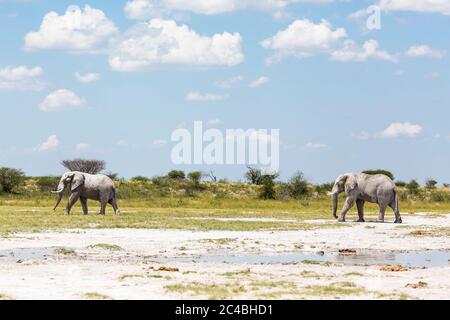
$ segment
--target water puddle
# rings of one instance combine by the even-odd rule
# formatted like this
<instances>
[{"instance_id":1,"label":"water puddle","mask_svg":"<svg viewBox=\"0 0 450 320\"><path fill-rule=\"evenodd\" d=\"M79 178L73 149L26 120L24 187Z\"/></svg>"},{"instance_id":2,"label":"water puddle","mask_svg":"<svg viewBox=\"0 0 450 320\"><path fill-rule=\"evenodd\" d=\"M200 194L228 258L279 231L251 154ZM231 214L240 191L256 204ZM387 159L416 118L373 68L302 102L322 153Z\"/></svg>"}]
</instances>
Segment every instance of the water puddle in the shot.
<instances>
[{"instance_id":1,"label":"water puddle","mask_svg":"<svg viewBox=\"0 0 450 320\"><path fill-rule=\"evenodd\" d=\"M400 264L412 268L425 268L449 266L450 252L436 251L425 251L423 252L408 252L381 254L377 253L345 254L345 255L334 253L327 254L311 253L287 253L271 255L218 255L185 257L180 257L153 259L152 260L158 262L194 262L217 263L242 264L290 264L301 263L307 261L311 263L327 262L354 265L395 265Z\"/></svg>"},{"instance_id":2,"label":"water puddle","mask_svg":"<svg viewBox=\"0 0 450 320\"><path fill-rule=\"evenodd\" d=\"M54 253L54 248L17 248L19 249L8 250L4 250L0 251L0 259L15 260L35 260L44 259L48 257Z\"/></svg>"}]
</instances>

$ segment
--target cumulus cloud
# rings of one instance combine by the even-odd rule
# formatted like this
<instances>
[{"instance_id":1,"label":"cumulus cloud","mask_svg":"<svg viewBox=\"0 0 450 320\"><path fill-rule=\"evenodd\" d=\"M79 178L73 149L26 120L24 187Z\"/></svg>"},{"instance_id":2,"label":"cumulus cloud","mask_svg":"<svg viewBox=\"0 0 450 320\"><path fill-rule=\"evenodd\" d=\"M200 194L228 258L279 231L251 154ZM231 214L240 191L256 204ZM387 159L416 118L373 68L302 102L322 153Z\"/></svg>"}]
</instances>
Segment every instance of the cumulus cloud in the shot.
<instances>
[{"instance_id":1,"label":"cumulus cloud","mask_svg":"<svg viewBox=\"0 0 450 320\"><path fill-rule=\"evenodd\" d=\"M211 102L216 101L220 101L225 99L229 96L225 95L208 93L204 94L197 92L189 92L186 96L185 100L195 102L205 102L209 101Z\"/></svg>"},{"instance_id":2,"label":"cumulus cloud","mask_svg":"<svg viewBox=\"0 0 450 320\"><path fill-rule=\"evenodd\" d=\"M67 110L82 107L85 103L85 101L79 97L73 92L69 90L65 89L61 89L53 92L46 96L44 100L39 104L39 110L43 112L54 112Z\"/></svg>"},{"instance_id":3,"label":"cumulus cloud","mask_svg":"<svg viewBox=\"0 0 450 320\"><path fill-rule=\"evenodd\" d=\"M131 0L126 3L124 9L125 13L128 18L142 20L172 14L179 12L187 12L204 15L215 15L244 10L255 10L271 12L276 16L282 16L283 12L290 4L297 3L328 3L334 0L207 0L209 1L201 0Z\"/></svg>"},{"instance_id":4,"label":"cumulus cloud","mask_svg":"<svg viewBox=\"0 0 450 320\"><path fill-rule=\"evenodd\" d=\"M432 13L436 13L444 15L450 15L450 1L446 0L379 0L378 5L382 10L386 12L407 11L417 12Z\"/></svg>"},{"instance_id":5,"label":"cumulus cloud","mask_svg":"<svg viewBox=\"0 0 450 320\"><path fill-rule=\"evenodd\" d=\"M380 136L383 138L394 138L402 136L409 137L415 137L419 135L422 131L423 130L422 126L421 126L417 124L412 124L408 122L402 123L400 123L396 122L398 123L393 123L386 128L386 129L381 132Z\"/></svg>"},{"instance_id":6,"label":"cumulus cloud","mask_svg":"<svg viewBox=\"0 0 450 320\"><path fill-rule=\"evenodd\" d=\"M110 66L115 70L122 71L139 71L157 65L200 66L233 66L241 63L245 59L241 49L242 41L239 33L230 33L226 32L209 36L203 36L190 29L185 25L178 25L174 20L153 19L149 22L138 23L113 44L109 59Z\"/></svg>"},{"instance_id":7,"label":"cumulus cloud","mask_svg":"<svg viewBox=\"0 0 450 320\"><path fill-rule=\"evenodd\" d=\"M439 59L443 58L446 54L445 50L434 49L427 45L420 45L418 46L412 46L406 51L406 55L410 57L426 57L430 58Z\"/></svg>"},{"instance_id":8,"label":"cumulus cloud","mask_svg":"<svg viewBox=\"0 0 450 320\"><path fill-rule=\"evenodd\" d=\"M364 43L362 47L358 46L353 40L346 40L343 47L332 52L331 53L330 59L343 62L352 61L362 62L371 59L382 60L390 62L397 63L398 59L396 55L387 52L379 49L379 43L375 40L369 40Z\"/></svg>"},{"instance_id":9,"label":"cumulus cloud","mask_svg":"<svg viewBox=\"0 0 450 320\"><path fill-rule=\"evenodd\" d=\"M305 147L309 149L322 149L327 147L327 145L325 144L309 142L306 145L305 143Z\"/></svg>"},{"instance_id":10,"label":"cumulus cloud","mask_svg":"<svg viewBox=\"0 0 450 320\"><path fill-rule=\"evenodd\" d=\"M96 73L92 73L80 74L78 71L77 73L76 71L75 76L78 81L86 84L97 81L100 79L100 74Z\"/></svg>"},{"instance_id":11,"label":"cumulus cloud","mask_svg":"<svg viewBox=\"0 0 450 320\"><path fill-rule=\"evenodd\" d=\"M280 31L272 37L262 41L261 46L267 49L273 49L275 53L268 61L269 63L279 61L288 56L294 56L298 58L305 58L321 52L327 52L339 43L343 39L348 37L344 28L339 28L333 31L331 24L327 21L322 19L320 23L317 24L307 19L296 20L284 30Z\"/></svg>"},{"instance_id":12,"label":"cumulus cloud","mask_svg":"<svg viewBox=\"0 0 450 320\"><path fill-rule=\"evenodd\" d=\"M216 82L216 86L217 86L223 89L229 89L231 88L240 82L244 80L244 77L242 76L236 76L228 79L222 80Z\"/></svg>"},{"instance_id":13,"label":"cumulus cloud","mask_svg":"<svg viewBox=\"0 0 450 320\"><path fill-rule=\"evenodd\" d=\"M262 76L257 79L251 82L249 85L251 88L256 88L261 86L270 82L270 80L269 78L265 76Z\"/></svg>"},{"instance_id":14,"label":"cumulus cloud","mask_svg":"<svg viewBox=\"0 0 450 320\"><path fill-rule=\"evenodd\" d=\"M64 49L76 51L93 51L97 50L113 35L118 31L116 27L112 21L108 19L102 11L86 5L83 10L76 6L71 6L66 10L65 14L61 15L53 11L46 14L43 19L38 31L29 32L25 37L25 49L31 50L38 49Z\"/></svg>"},{"instance_id":15,"label":"cumulus cloud","mask_svg":"<svg viewBox=\"0 0 450 320\"><path fill-rule=\"evenodd\" d=\"M41 67L37 67L29 68L25 66L19 66L15 67L11 66L8 66L0 69L0 90L39 90L43 89L44 85L40 79L44 72Z\"/></svg>"},{"instance_id":16,"label":"cumulus cloud","mask_svg":"<svg viewBox=\"0 0 450 320\"><path fill-rule=\"evenodd\" d=\"M59 145L60 143L56 135L52 135L48 137L46 141L40 144L33 148L33 151L38 152L43 152L52 150L56 149Z\"/></svg>"}]
</instances>

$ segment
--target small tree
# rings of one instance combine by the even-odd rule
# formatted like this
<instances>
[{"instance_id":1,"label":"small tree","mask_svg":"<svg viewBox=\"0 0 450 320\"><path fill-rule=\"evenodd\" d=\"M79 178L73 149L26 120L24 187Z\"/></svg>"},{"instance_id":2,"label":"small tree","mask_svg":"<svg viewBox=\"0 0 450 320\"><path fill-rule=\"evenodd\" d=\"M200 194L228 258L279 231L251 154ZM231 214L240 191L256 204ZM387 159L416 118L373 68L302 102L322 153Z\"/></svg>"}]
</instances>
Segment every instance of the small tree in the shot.
<instances>
[{"instance_id":1,"label":"small tree","mask_svg":"<svg viewBox=\"0 0 450 320\"><path fill-rule=\"evenodd\" d=\"M290 197L298 199L308 194L308 183L306 179L305 180L304 175L303 173L299 171L294 174L288 182L289 188Z\"/></svg>"},{"instance_id":2,"label":"small tree","mask_svg":"<svg viewBox=\"0 0 450 320\"><path fill-rule=\"evenodd\" d=\"M260 198L267 200L276 198L275 185L275 179L277 179L279 175L278 173L273 173L275 174L264 174L261 176L261 180L262 188L260 192Z\"/></svg>"},{"instance_id":3,"label":"small tree","mask_svg":"<svg viewBox=\"0 0 450 320\"><path fill-rule=\"evenodd\" d=\"M3 192L10 193L11 193L18 187L22 185L25 179L25 176L23 171L19 169L3 167L1 168L0 169L0 186Z\"/></svg>"},{"instance_id":4,"label":"small tree","mask_svg":"<svg viewBox=\"0 0 450 320\"><path fill-rule=\"evenodd\" d=\"M419 192L420 185L419 184L416 180L412 179L406 186L407 190L409 194L417 195Z\"/></svg>"},{"instance_id":5,"label":"small tree","mask_svg":"<svg viewBox=\"0 0 450 320\"><path fill-rule=\"evenodd\" d=\"M99 160L91 160L79 159L76 159L72 160L63 160L61 163L64 167L71 171L77 171L92 174L97 174L105 169L106 165L105 161Z\"/></svg>"},{"instance_id":6,"label":"small tree","mask_svg":"<svg viewBox=\"0 0 450 320\"><path fill-rule=\"evenodd\" d=\"M167 175L170 179L177 180L184 180L186 177L185 172L181 170L171 170Z\"/></svg>"},{"instance_id":7,"label":"small tree","mask_svg":"<svg viewBox=\"0 0 450 320\"><path fill-rule=\"evenodd\" d=\"M44 176L36 178L38 179L36 183L40 190L44 192L48 192L56 189L60 179L60 177L54 176Z\"/></svg>"},{"instance_id":8,"label":"small tree","mask_svg":"<svg viewBox=\"0 0 450 320\"><path fill-rule=\"evenodd\" d=\"M425 182L425 186L428 190L432 190L436 189L437 181L431 178L427 178Z\"/></svg>"},{"instance_id":9,"label":"small tree","mask_svg":"<svg viewBox=\"0 0 450 320\"><path fill-rule=\"evenodd\" d=\"M144 176L136 176L130 179L133 181L142 182L146 182L150 180L150 179Z\"/></svg>"},{"instance_id":10,"label":"small tree","mask_svg":"<svg viewBox=\"0 0 450 320\"><path fill-rule=\"evenodd\" d=\"M260 185L263 183L262 178L262 174L263 176L261 169L256 168L249 166L247 166L248 171L245 173L245 177L251 184Z\"/></svg>"},{"instance_id":11,"label":"small tree","mask_svg":"<svg viewBox=\"0 0 450 320\"><path fill-rule=\"evenodd\" d=\"M450 188L450 184L448 183L443 183L443 187L446 188Z\"/></svg>"},{"instance_id":12,"label":"small tree","mask_svg":"<svg viewBox=\"0 0 450 320\"><path fill-rule=\"evenodd\" d=\"M198 186L200 183L201 179L203 175L203 173L199 171L192 171L194 172L190 172L188 175L189 180L195 185Z\"/></svg>"},{"instance_id":13,"label":"small tree","mask_svg":"<svg viewBox=\"0 0 450 320\"><path fill-rule=\"evenodd\" d=\"M398 180L398 181L395 182L395 183L397 187L404 187L408 184L406 182Z\"/></svg>"},{"instance_id":14,"label":"small tree","mask_svg":"<svg viewBox=\"0 0 450 320\"><path fill-rule=\"evenodd\" d=\"M367 170L362 172L371 175L379 174L383 174L387 176L391 179L394 180L395 177L394 176L392 172L386 170L379 169L375 170Z\"/></svg>"}]
</instances>

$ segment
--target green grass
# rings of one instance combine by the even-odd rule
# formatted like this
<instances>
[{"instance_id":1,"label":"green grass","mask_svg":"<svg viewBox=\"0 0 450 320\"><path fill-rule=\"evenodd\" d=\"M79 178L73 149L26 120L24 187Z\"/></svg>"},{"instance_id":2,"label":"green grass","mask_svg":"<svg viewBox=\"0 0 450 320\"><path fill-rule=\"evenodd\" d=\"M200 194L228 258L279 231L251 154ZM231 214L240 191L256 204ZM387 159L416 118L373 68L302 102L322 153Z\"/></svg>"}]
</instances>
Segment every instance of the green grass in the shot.
<instances>
[{"instance_id":1,"label":"green grass","mask_svg":"<svg viewBox=\"0 0 450 320\"><path fill-rule=\"evenodd\" d=\"M246 289L241 285L237 283L213 284L204 284L196 282L185 284L175 284L164 286L170 292L183 293L187 293L192 294L196 296L207 296L211 300L218 300L230 298L234 298L238 295L246 292Z\"/></svg>"},{"instance_id":2,"label":"green grass","mask_svg":"<svg viewBox=\"0 0 450 320\"><path fill-rule=\"evenodd\" d=\"M60 248L56 248L54 251L55 254L64 255L76 255L76 251L74 249L62 247Z\"/></svg>"},{"instance_id":3,"label":"green grass","mask_svg":"<svg viewBox=\"0 0 450 320\"><path fill-rule=\"evenodd\" d=\"M331 203L328 197L311 198L307 201L291 200L259 200L254 195L254 187L243 184L223 185L217 190L206 192L194 197L171 193L163 196L152 193L137 193L137 186L128 198L118 200L122 212L121 216L115 216L109 206L105 217L97 215L99 208L97 201L89 201L90 215L83 216L79 203L75 206L70 216L64 215L63 208L66 198L57 211L51 210L56 197L38 192L28 192L12 195L0 194L0 235L7 236L11 233L23 231L36 232L47 230L60 230L70 228L140 228L163 229L181 229L197 231L220 230L248 231L261 230L308 230L322 228L334 228L350 225L336 223L331 214ZM435 212L429 216L435 216L439 212L450 212L450 203L445 202L433 203L426 201L403 201L401 205L402 212ZM277 219L277 221L265 221L217 220L222 218L266 218ZM366 209L368 218L376 217L377 205L367 204ZM310 224L304 220L329 219L329 224ZM348 221L357 220L357 215L354 208L347 216ZM228 196L220 196L220 188L228 188ZM386 219L393 219L393 212L388 212ZM123 197L127 192L120 185ZM293 221L282 221L288 219Z\"/></svg>"},{"instance_id":4,"label":"green grass","mask_svg":"<svg viewBox=\"0 0 450 320\"><path fill-rule=\"evenodd\" d=\"M120 246L111 244L103 243L100 243L96 244L88 246L88 248L93 249L99 249L113 251L121 251L123 250Z\"/></svg>"}]
</instances>

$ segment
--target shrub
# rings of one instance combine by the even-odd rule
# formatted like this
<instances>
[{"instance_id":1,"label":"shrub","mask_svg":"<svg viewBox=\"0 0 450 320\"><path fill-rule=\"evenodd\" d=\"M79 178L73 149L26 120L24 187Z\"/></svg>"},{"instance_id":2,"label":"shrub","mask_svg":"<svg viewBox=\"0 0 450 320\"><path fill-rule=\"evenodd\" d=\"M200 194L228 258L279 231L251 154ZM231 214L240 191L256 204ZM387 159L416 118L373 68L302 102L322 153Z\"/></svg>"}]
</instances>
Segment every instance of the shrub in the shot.
<instances>
[{"instance_id":1,"label":"shrub","mask_svg":"<svg viewBox=\"0 0 450 320\"><path fill-rule=\"evenodd\" d=\"M304 176L302 172L298 172L294 174L294 175L289 181L288 183L290 196L293 198L298 199L307 195L308 193L308 183Z\"/></svg>"},{"instance_id":2,"label":"shrub","mask_svg":"<svg viewBox=\"0 0 450 320\"><path fill-rule=\"evenodd\" d=\"M449 195L445 192L433 191L430 196L431 201L436 202L446 202L450 200L450 199Z\"/></svg>"},{"instance_id":3,"label":"shrub","mask_svg":"<svg viewBox=\"0 0 450 320\"><path fill-rule=\"evenodd\" d=\"M76 159L72 160L63 160L61 163L64 167L71 171L77 171L92 174L96 174L104 170L106 166L105 162L101 160L91 160L79 159Z\"/></svg>"},{"instance_id":4,"label":"shrub","mask_svg":"<svg viewBox=\"0 0 450 320\"><path fill-rule=\"evenodd\" d=\"M170 179L177 180L182 180L186 178L185 172L181 170L171 170L167 175Z\"/></svg>"},{"instance_id":5,"label":"shrub","mask_svg":"<svg viewBox=\"0 0 450 320\"><path fill-rule=\"evenodd\" d=\"M150 179L144 176L136 176L130 179L133 181L142 182L148 182Z\"/></svg>"},{"instance_id":6,"label":"shrub","mask_svg":"<svg viewBox=\"0 0 450 320\"><path fill-rule=\"evenodd\" d=\"M274 173L276 174L265 174L261 176L261 180L262 186L259 196L260 198L268 200L269 199L274 199L276 198L275 185L275 179L279 177L278 173Z\"/></svg>"},{"instance_id":7,"label":"shrub","mask_svg":"<svg viewBox=\"0 0 450 320\"><path fill-rule=\"evenodd\" d=\"M256 168L248 166L247 167L248 171L245 174L245 178L252 184L259 185L263 184L262 177L263 175L261 169Z\"/></svg>"},{"instance_id":8,"label":"shrub","mask_svg":"<svg viewBox=\"0 0 450 320\"><path fill-rule=\"evenodd\" d=\"M60 177L54 176L41 176L43 177L39 177L35 178L37 179L36 183L40 190L44 192L48 192L56 189L60 179Z\"/></svg>"},{"instance_id":9,"label":"shrub","mask_svg":"<svg viewBox=\"0 0 450 320\"><path fill-rule=\"evenodd\" d=\"M410 181L406 186L408 193L412 195L416 195L419 194L420 184L415 180L414 179Z\"/></svg>"},{"instance_id":10,"label":"shrub","mask_svg":"<svg viewBox=\"0 0 450 320\"><path fill-rule=\"evenodd\" d=\"M404 187L408 184L406 182L402 181L398 180L400 181L396 181L395 183L397 187Z\"/></svg>"},{"instance_id":11,"label":"shrub","mask_svg":"<svg viewBox=\"0 0 450 320\"><path fill-rule=\"evenodd\" d=\"M25 179L25 176L23 171L19 169L3 167L1 168L0 169L0 186L2 191L7 193L11 193L17 188L22 185Z\"/></svg>"},{"instance_id":12,"label":"shrub","mask_svg":"<svg viewBox=\"0 0 450 320\"><path fill-rule=\"evenodd\" d=\"M371 175L379 174L383 174L387 176L391 179L394 180L394 176L392 172L386 170L379 169L375 170L367 170L362 172Z\"/></svg>"},{"instance_id":13,"label":"shrub","mask_svg":"<svg viewBox=\"0 0 450 320\"><path fill-rule=\"evenodd\" d=\"M188 175L189 180L196 185L200 185L199 184L203 175L202 172L198 171L193 171L195 172L190 172Z\"/></svg>"},{"instance_id":14,"label":"shrub","mask_svg":"<svg viewBox=\"0 0 450 320\"><path fill-rule=\"evenodd\" d=\"M450 188L450 184L447 183L443 183L443 187L446 188Z\"/></svg>"},{"instance_id":15,"label":"shrub","mask_svg":"<svg viewBox=\"0 0 450 320\"><path fill-rule=\"evenodd\" d=\"M437 181L431 178L427 178L429 179L426 179L425 183L425 187L430 190L432 190L436 188L437 182Z\"/></svg>"},{"instance_id":16,"label":"shrub","mask_svg":"<svg viewBox=\"0 0 450 320\"><path fill-rule=\"evenodd\" d=\"M334 185L334 182L329 182L331 183L326 183L318 185L315 186L315 191L319 194L326 194L331 191Z\"/></svg>"}]
</instances>

